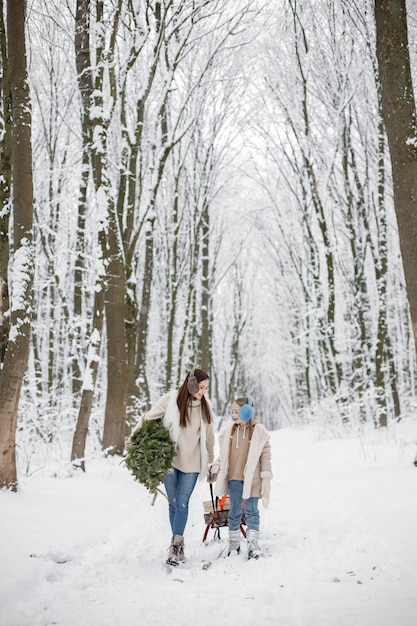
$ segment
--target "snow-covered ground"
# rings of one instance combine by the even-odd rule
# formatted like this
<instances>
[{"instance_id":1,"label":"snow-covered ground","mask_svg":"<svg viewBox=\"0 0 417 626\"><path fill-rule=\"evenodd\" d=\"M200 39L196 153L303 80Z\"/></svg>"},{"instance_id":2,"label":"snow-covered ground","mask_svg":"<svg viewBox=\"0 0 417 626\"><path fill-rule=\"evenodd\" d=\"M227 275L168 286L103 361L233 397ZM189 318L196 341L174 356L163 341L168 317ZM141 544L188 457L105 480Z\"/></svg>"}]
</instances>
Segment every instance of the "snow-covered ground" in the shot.
<instances>
[{"instance_id":1,"label":"snow-covered ground","mask_svg":"<svg viewBox=\"0 0 417 626\"><path fill-rule=\"evenodd\" d=\"M19 493L0 492L0 625L5 626L118 626L179 625L207 626L217 624L239 626L417 626L417 468L412 464L417 447L417 422L409 420L384 431L329 439L319 437L316 428L284 429L271 434L274 472L270 508L261 510L261 544L266 557L248 562L242 555L217 559L228 535L224 529L220 540L213 540L213 529L206 543L201 543L205 527L202 502L211 498L208 483L199 483L192 497L186 537L187 564L169 572L164 564L170 539L166 499L159 495L153 507L148 493L115 458L97 458L88 464L86 473L58 472L59 477L53 477L51 468L20 479Z\"/></svg>"}]
</instances>

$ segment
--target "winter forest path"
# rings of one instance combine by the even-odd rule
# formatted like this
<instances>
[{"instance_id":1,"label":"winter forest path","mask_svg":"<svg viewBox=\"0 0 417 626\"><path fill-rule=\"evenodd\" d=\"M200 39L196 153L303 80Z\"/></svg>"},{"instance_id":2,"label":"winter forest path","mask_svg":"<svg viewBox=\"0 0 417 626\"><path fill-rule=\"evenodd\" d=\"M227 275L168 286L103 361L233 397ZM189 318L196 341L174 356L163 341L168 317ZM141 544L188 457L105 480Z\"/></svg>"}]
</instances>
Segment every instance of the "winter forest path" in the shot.
<instances>
[{"instance_id":1,"label":"winter forest path","mask_svg":"<svg viewBox=\"0 0 417 626\"><path fill-rule=\"evenodd\" d=\"M170 572L163 566L170 540L165 499L160 495L152 508L150 496L116 459L97 459L88 465L86 474L52 476L52 470L22 479L19 493L0 493L0 624L6 626L119 626L181 625L209 626L218 621L234 626L416 626L417 622L417 538L417 469L412 465L417 441L417 424L410 421L390 431L345 438L320 438L316 429L285 429L272 433L273 468L274 474L270 508L261 510L261 545L266 557L247 562L243 543L239 557L217 558L226 542L227 528L222 530L221 541L214 541L211 530L206 544L201 543L205 527L202 501L210 498L208 484L200 481L193 495L185 540L187 564Z\"/></svg>"}]
</instances>

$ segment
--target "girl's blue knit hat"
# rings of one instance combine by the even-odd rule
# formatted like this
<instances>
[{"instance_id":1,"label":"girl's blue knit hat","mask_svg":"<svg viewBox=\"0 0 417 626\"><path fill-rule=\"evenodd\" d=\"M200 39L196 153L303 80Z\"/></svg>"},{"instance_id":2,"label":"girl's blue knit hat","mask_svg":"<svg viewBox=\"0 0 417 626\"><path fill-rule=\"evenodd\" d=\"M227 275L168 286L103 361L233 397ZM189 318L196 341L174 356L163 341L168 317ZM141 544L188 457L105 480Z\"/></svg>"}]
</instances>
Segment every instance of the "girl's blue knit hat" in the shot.
<instances>
[{"instance_id":1,"label":"girl's blue knit hat","mask_svg":"<svg viewBox=\"0 0 417 626\"><path fill-rule=\"evenodd\" d=\"M254 413L254 409L252 405L252 397L248 395L246 395L247 401L247 403L240 407L238 415L240 420L244 422L249 422L252 418Z\"/></svg>"}]
</instances>

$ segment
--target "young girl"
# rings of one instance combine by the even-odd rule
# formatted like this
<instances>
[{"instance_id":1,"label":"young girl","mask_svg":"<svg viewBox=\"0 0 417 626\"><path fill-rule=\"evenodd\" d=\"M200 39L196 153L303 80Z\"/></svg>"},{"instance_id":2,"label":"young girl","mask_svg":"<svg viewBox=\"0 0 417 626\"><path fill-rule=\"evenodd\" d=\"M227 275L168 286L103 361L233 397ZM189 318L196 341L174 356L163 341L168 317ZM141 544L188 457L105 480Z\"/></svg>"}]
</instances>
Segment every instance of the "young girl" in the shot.
<instances>
[{"instance_id":1,"label":"young girl","mask_svg":"<svg viewBox=\"0 0 417 626\"><path fill-rule=\"evenodd\" d=\"M270 482L272 478L270 436L265 427L253 418L254 410L251 396L235 399L232 405L234 423L226 426L219 437L220 452L219 457L210 468L211 480L216 480L215 493L219 497L228 492L230 499L230 509L228 518L229 534L229 556L233 551L240 552L240 525L243 513L247 524L247 559L258 558L261 554L258 543L259 535L260 519L258 507L258 499L262 498L263 506L268 508L270 493Z\"/></svg>"},{"instance_id":2,"label":"young girl","mask_svg":"<svg viewBox=\"0 0 417 626\"><path fill-rule=\"evenodd\" d=\"M214 439L213 420L210 407L205 397L208 387L209 375L201 369L193 368L187 375L180 388L170 392L161 397L135 428L132 434L141 426L144 421L162 418L163 425L169 430L171 438L177 446L177 453L173 461L173 468L166 477L164 483L169 502L169 518L172 534L167 563L176 566L181 562L185 561L184 548L184 532L188 517L188 510L189 500L199 476L206 478L208 465L214 460Z\"/></svg>"}]
</instances>

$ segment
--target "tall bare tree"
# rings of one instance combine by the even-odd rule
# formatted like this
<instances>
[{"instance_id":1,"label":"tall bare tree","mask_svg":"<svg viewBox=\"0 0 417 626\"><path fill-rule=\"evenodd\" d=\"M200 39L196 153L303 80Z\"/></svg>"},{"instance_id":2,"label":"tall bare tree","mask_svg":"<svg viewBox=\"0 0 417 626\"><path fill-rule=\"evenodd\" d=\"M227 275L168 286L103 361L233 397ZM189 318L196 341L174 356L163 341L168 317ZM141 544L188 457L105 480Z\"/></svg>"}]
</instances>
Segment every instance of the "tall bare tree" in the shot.
<instances>
[{"instance_id":1,"label":"tall bare tree","mask_svg":"<svg viewBox=\"0 0 417 626\"><path fill-rule=\"evenodd\" d=\"M31 144L31 112L29 88L27 79L25 33L25 0L7 0L7 36L10 76L11 111L12 117L12 193L13 215L13 248L11 274L11 329L3 366L0 372L0 487L7 487L13 490L17 490L17 476L15 446L15 440L18 408L23 378L26 370L29 352L33 271L32 231L33 209L32 153Z\"/></svg>"},{"instance_id":2,"label":"tall bare tree","mask_svg":"<svg viewBox=\"0 0 417 626\"><path fill-rule=\"evenodd\" d=\"M0 153L1 157L0 162L0 367L4 360L9 332L9 314L8 282L7 271L9 259L9 229L11 182L11 143L12 139L10 118L11 114L10 107L9 66L8 66L6 34L3 7L3 2L0 2L0 50L1 58L0 95Z\"/></svg>"},{"instance_id":3,"label":"tall bare tree","mask_svg":"<svg viewBox=\"0 0 417 626\"><path fill-rule=\"evenodd\" d=\"M400 244L415 344L417 351L417 168L417 119L410 64L406 0L375 0L375 10L377 53L381 86L382 113L385 125L390 153L393 181L394 202L398 225Z\"/></svg>"},{"instance_id":4,"label":"tall bare tree","mask_svg":"<svg viewBox=\"0 0 417 626\"><path fill-rule=\"evenodd\" d=\"M127 363L125 329L125 277L123 252L115 203L113 198L109 168L108 139L108 131L115 103L114 77L112 63L121 2L114 14L110 42L106 50L105 29L103 24L104 16L104 5L103 1L78 0L76 15L76 36L75 40L78 76L83 106L82 125L84 152L88 150L98 207L104 218L100 223L98 236L101 246L102 256L106 271L104 302L107 337L107 362L108 382L104 429L102 444L111 454L122 452L124 446L127 370ZM111 93L108 98L113 104L106 112L104 82L109 81ZM96 40L90 44L90 29L93 18L96 26ZM93 69L92 64L90 46L94 46L95 64ZM87 157L83 156L83 165L86 166ZM84 176L82 186L88 181Z\"/></svg>"}]
</instances>

